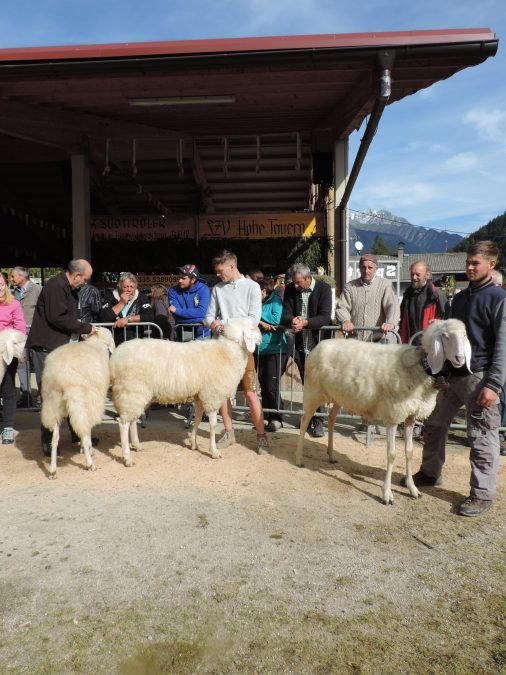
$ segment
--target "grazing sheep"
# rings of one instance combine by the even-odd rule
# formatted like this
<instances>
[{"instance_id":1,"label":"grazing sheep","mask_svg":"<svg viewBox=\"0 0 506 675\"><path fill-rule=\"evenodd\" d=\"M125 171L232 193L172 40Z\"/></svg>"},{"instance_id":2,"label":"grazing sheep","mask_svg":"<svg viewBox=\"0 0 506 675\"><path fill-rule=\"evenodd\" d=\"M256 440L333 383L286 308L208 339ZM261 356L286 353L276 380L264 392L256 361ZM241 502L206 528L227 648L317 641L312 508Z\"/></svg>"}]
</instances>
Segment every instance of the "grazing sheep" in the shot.
<instances>
[{"instance_id":1,"label":"grazing sheep","mask_svg":"<svg viewBox=\"0 0 506 675\"><path fill-rule=\"evenodd\" d=\"M0 331L0 383L2 382L6 372L7 366L12 362L13 358L17 358L23 360L25 355L24 352L27 335L18 330L10 328Z\"/></svg>"},{"instance_id":2,"label":"grazing sheep","mask_svg":"<svg viewBox=\"0 0 506 675\"><path fill-rule=\"evenodd\" d=\"M469 366L471 351L464 323L455 319L432 322L423 335L421 347L402 345L385 345L354 340L324 340L309 354L306 363L303 403L303 413L295 459L297 466L303 466L303 440L309 422L319 405L329 402L333 404L328 421L328 455L331 462L337 461L333 448L333 429L336 416L341 406L370 420L381 420L387 425L387 472L383 487L383 500L386 505L394 502L391 487L391 477L395 452L395 436L397 424L404 422L406 466L406 485L413 497L418 497L419 493L412 480L412 436L415 418L424 419L429 415L435 406L437 392L433 385L433 379L423 364L425 358L431 373L436 374L441 371L446 359L455 367Z\"/></svg>"},{"instance_id":3,"label":"grazing sheep","mask_svg":"<svg viewBox=\"0 0 506 675\"><path fill-rule=\"evenodd\" d=\"M44 426L52 431L51 458L49 473L51 477L56 477L59 430L63 419L68 416L72 427L79 437L82 450L85 455L86 467L90 470L96 470L91 457L93 453L91 438L92 427L101 422L110 381L109 370L109 355L115 347L111 332L103 327L97 327L95 332L89 335L83 335L83 341L70 343L57 348L47 356L42 374L41 391L42 396L41 421Z\"/></svg>"},{"instance_id":4,"label":"grazing sheep","mask_svg":"<svg viewBox=\"0 0 506 675\"><path fill-rule=\"evenodd\" d=\"M213 458L221 457L215 441L217 413L222 402L233 396L246 368L248 352L253 352L261 339L260 331L254 326L249 318L235 320L224 326L223 336L217 339L180 343L150 339L132 340L120 345L110 360L113 403L118 413L123 456L126 466L131 466L130 445L134 449L139 449L136 421L152 400L163 405L195 401L195 420L191 435L191 449L197 449L197 432L204 411L208 415L210 424L210 451Z\"/></svg>"}]
</instances>

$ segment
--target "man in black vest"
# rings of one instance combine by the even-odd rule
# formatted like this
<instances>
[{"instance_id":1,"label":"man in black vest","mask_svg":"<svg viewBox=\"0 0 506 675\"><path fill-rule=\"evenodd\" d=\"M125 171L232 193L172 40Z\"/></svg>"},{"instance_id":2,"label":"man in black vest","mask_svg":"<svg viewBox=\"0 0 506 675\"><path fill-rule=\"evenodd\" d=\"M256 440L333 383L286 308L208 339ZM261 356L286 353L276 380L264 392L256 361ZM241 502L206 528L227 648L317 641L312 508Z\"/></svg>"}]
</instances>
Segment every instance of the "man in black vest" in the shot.
<instances>
[{"instance_id":1,"label":"man in black vest","mask_svg":"<svg viewBox=\"0 0 506 675\"><path fill-rule=\"evenodd\" d=\"M292 266L289 271L292 281L285 287L281 324L293 331L294 339L293 358L297 366L303 383L306 357L322 337L319 330L323 326L330 324L332 308L332 292L330 287L327 283L314 279L307 265L299 263ZM309 433L314 437L322 437L324 433L323 423L320 417L313 417L309 427ZM320 407L317 412L324 412Z\"/></svg>"}]
</instances>

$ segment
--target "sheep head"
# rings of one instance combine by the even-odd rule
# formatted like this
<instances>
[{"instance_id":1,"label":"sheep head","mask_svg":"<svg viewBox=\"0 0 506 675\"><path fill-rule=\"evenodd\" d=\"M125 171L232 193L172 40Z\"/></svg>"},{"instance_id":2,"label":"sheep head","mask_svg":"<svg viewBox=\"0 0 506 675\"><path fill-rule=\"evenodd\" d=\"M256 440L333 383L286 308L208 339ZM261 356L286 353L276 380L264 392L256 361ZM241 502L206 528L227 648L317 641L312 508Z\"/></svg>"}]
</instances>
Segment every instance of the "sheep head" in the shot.
<instances>
[{"instance_id":1,"label":"sheep head","mask_svg":"<svg viewBox=\"0 0 506 675\"><path fill-rule=\"evenodd\" d=\"M427 360L430 368L433 374L439 373L443 368L445 360L448 360L454 367L459 368L465 365L470 372L471 350L471 346L467 337L465 324L459 320L455 319L450 319L445 321L440 320L433 321L426 330L422 338L422 345L427 354Z\"/></svg>"},{"instance_id":2,"label":"sheep head","mask_svg":"<svg viewBox=\"0 0 506 675\"><path fill-rule=\"evenodd\" d=\"M251 318L248 317L232 320L224 326L223 335L226 338L236 342L245 348L248 352L253 353L255 350L256 346L260 344L262 337L258 326L254 324Z\"/></svg>"},{"instance_id":3,"label":"sheep head","mask_svg":"<svg viewBox=\"0 0 506 675\"><path fill-rule=\"evenodd\" d=\"M96 332L90 334L86 334L82 335L83 340L89 340L89 339L102 341L107 348L110 354L114 351L115 347L114 339L110 330L102 326L98 326L94 328Z\"/></svg>"}]
</instances>

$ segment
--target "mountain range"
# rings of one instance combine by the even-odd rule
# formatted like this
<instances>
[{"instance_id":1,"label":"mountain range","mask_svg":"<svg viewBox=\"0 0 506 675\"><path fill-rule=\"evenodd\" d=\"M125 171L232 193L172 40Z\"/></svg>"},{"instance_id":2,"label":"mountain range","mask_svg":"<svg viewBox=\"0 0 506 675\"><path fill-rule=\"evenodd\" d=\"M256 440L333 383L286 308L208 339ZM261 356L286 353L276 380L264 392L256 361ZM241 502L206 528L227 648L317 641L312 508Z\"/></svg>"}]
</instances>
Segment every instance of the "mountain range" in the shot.
<instances>
[{"instance_id":1,"label":"mountain range","mask_svg":"<svg viewBox=\"0 0 506 675\"><path fill-rule=\"evenodd\" d=\"M363 245L364 252L370 250L376 237L380 236L392 252L396 252L398 243L403 241L406 253L439 253L448 251L459 244L464 239L460 235L448 233L442 230L438 230L410 224L406 219L395 215L388 211L368 209L360 212L350 212L349 216L350 236L350 255L356 255L355 242L360 241Z\"/></svg>"}]
</instances>

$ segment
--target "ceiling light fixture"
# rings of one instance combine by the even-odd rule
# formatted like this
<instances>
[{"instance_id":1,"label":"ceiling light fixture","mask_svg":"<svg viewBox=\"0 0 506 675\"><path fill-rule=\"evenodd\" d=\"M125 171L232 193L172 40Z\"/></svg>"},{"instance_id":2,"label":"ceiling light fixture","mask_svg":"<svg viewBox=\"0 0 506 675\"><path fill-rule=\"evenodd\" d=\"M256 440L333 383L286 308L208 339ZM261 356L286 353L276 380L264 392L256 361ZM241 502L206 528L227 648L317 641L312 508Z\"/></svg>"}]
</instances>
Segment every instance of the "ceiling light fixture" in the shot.
<instances>
[{"instance_id":1,"label":"ceiling light fixture","mask_svg":"<svg viewBox=\"0 0 506 675\"><path fill-rule=\"evenodd\" d=\"M203 95L201 96L173 96L165 97L143 98L133 98L129 99L129 106L147 107L158 106L201 105L224 104L231 104L236 102L236 97L232 95L211 95L207 96Z\"/></svg>"}]
</instances>

